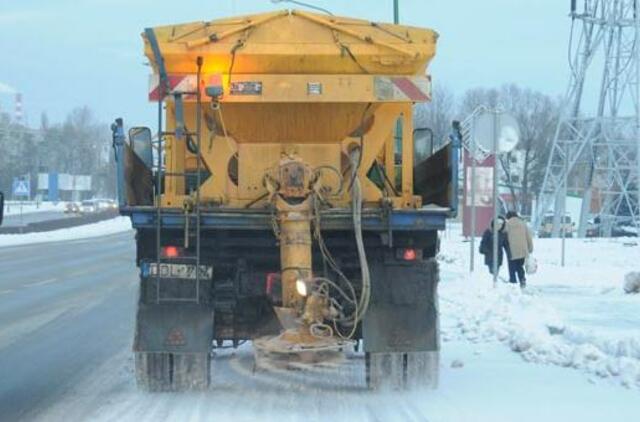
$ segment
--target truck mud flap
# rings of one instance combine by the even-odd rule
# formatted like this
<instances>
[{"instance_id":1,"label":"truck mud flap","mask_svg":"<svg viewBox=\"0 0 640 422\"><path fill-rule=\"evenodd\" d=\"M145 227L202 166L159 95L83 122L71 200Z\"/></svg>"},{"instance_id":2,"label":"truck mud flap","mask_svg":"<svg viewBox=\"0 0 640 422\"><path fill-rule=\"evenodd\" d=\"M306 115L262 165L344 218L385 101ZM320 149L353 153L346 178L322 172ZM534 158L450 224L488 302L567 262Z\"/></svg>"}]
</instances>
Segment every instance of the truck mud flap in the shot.
<instances>
[{"instance_id":1,"label":"truck mud flap","mask_svg":"<svg viewBox=\"0 0 640 422\"><path fill-rule=\"evenodd\" d=\"M197 304L173 303L163 303L159 304L140 304L138 308L134 344L134 352L186 353L208 353L212 346L214 327L214 313L211 308Z\"/></svg>"},{"instance_id":2,"label":"truck mud flap","mask_svg":"<svg viewBox=\"0 0 640 422\"><path fill-rule=\"evenodd\" d=\"M434 258L423 262L407 263L400 262L376 263L371 266L372 295L370 305L363 322L364 351L378 353L439 351L439 329L437 299L438 265Z\"/></svg>"}]
</instances>

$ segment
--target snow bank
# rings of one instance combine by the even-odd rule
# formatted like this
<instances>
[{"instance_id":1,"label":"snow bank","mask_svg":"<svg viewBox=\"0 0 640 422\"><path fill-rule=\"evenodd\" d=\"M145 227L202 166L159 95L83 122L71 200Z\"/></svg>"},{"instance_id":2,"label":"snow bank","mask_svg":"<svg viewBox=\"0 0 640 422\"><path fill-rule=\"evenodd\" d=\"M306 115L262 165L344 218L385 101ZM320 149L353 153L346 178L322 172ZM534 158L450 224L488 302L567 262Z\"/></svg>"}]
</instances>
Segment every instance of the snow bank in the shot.
<instances>
[{"instance_id":1,"label":"snow bank","mask_svg":"<svg viewBox=\"0 0 640 422\"><path fill-rule=\"evenodd\" d=\"M640 293L640 272L631 272L625 275L624 289L625 293L629 294L633 294Z\"/></svg>"},{"instance_id":2,"label":"snow bank","mask_svg":"<svg viewBox=\"0 0 640 422\"><path fill-rule=\"evenodd\" d=\"M129 217L117 217L112 219L99 222L70 228L45 232L22 234L0 235L0 247L39 243L52 242L83 239L108 235L129 231L132 227Z\"/></svg>"},{"instance_id":3,"label":"snow bank","mask_svg":"<svg viewBox=\"0 0 640 422\"><path fill-rule=\"evenodd\" d=\"M549 286L555 288L565 301L578 305L589 298L580 296L586 286L598 286L593 295L614 294L618 274L626 271L637 262L638 247L630 248L609 240L589 241L574 240L565 268L559 266L558 242L537 240L536 244L540 271L529 279L529 287L523 292L518 287L501 282L494 286L490 275L484 273L484 267L470 275L468 271L468 243L461 243L455 234L443 241L443 251L440 258L443 279L440 290L442 314L455 315L456 324L445 335L444 341L461 338L473 343L499 341L529 362L575 368L595 377L606 378L628 387L640 388L640 336L638 330L616 332L613 327L596 330L566 321L549 299L550 294L535 286ZM629 276L630 284L640 283L640 277ZM614 301L625 299L623 294L610 298ZM615 286L610 289L602 290L602 285ZM638 310L639 304L629 308ZM631 321L637 316L628 316Z\"/></svg>"}]
</instances>

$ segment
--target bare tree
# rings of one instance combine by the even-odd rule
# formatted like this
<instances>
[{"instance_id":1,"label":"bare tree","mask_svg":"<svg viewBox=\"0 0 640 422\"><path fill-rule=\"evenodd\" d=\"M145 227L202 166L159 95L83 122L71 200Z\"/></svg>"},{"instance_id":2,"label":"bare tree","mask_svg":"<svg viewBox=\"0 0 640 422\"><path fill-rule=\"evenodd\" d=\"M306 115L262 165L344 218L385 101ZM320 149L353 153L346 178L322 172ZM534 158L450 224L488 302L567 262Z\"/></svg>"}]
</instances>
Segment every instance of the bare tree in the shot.
<instances>
[{"instance_id":1,"label":"bare tree","mask_svg":"<svg viewBox=\"0 0 640 422\"><path fill-rule=\"evenodd\" d=\"M432 95L432 101L428 103L423 103L419 104L414 107L414 128L428 128L433 131L434 139L434 150L436 150L447 141L451 126L451 122L455 117L455 110L456 106L454 93L444 85L436 85L433 90Z\"/></svg>"},{"instance_id":2,"label":"bare tree","mask_svg":"<svg viewBox=\"0 0 640 422\"><path fill-rule=\"evenodd\" d=\"M547 95L528 89L524 89L514 85L508 85L501 88L500 97L503 107L515 117L520 126L521 140L515 151L510 154L521 154L521 189L520 202L522 206L521 211L528 216L531 212L531 196L541 188L544 171L560 112L560 101L552 98ZM511 164L511 156L508 160Z\"/></svg>"},{"instance_id":3,"label":"bare tree","mask_svg":"<svg viewBox=\"0 0 640 422\"><path fill-rule=\"evenodd\" d=\"M560 105L559 101L539 92L512 84L503 86L499 89L478 88L467 91L463 97L460 106L460 114L466 116L481 105L501 108L513 115L519 123L521 135L521 141L512 152L501 158L501 166L505 174L506 184L514 199L514 206L524 214L530 214L532 194L540 189L546 163L559 114Z\"/></svg>"}]
</instances>

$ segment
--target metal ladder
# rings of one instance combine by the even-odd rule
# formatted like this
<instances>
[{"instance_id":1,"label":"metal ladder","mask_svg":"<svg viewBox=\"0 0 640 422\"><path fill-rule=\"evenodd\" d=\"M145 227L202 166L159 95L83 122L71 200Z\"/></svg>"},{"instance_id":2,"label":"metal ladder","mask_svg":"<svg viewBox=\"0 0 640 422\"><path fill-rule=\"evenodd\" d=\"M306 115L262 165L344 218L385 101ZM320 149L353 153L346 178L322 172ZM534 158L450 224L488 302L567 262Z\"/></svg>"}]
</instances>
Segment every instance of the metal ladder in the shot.
<instances>
[{"instance_id":1,"label":"metal ladder","mask_svg":"<svg viewBox=\"0 0 640 422\"><path fill-rule=\"evenodd\" d=\"M156 219L156 303L171 302L189 302L201 304L201 219L200 190L202 182L202 166L201 143L202 121L202 101L200 89L202 58L197 57L197 88L195 92L168 92L168 95L173 96L176 110L176 129L172 132L163 131L163 98L161 97L158 103L158 133L156 171L156 192L154 196ZM195 256L184 256L180 258L181 262L193 263L195 267L195 297L162 297L161 292L161 264L168 264L162 260L162 246L163 218L169 216L175 216L175 214L163 213L162 202L163 178L170 177L183 177L185 182L188 187L187 172L175 173L167 173L163 161L164 137L173 136L177 142L181 141L188 142L189 137L196 137L196 157L197 161L196 172L195 200L192 208L185 208L184 216L185 220L185 250L190 246L191 237L195 237L196 245ZM183 95L196 95L196 132L187 132L184 120ZM195 228L192 222L195 218Z\"/></svg>"}]
</instances>

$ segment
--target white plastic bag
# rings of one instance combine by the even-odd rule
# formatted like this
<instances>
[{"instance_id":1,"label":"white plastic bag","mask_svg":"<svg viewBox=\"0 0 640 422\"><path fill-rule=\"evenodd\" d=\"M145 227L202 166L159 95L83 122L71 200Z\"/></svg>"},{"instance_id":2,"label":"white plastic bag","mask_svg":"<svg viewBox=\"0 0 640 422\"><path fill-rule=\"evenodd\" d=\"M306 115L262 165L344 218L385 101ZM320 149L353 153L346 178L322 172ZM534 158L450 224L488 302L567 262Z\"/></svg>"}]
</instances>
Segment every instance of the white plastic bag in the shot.
<instances>
[{"instance_id":1,"label":"white plastic bag","mask_svg":"<svg viewBox=\"0 0 640 422\"><path fill-rule=\"evenodd\" d=\"M534 257L530 255L526 258L525 263L525 270L527 274L535 274L537 271L538 267L538 263L535 257Z\"/></svg>"}]
</instances>

